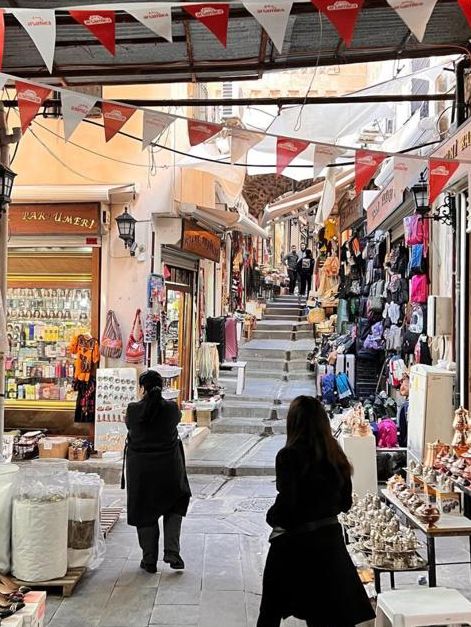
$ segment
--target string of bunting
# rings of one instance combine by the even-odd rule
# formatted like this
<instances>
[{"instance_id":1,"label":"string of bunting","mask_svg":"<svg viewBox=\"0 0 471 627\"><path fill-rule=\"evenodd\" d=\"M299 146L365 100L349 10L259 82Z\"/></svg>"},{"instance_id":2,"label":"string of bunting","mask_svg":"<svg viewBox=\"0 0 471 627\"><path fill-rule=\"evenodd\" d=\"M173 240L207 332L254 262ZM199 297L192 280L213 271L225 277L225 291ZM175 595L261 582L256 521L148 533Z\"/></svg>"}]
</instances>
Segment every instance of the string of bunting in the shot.
<instances>
[{"instance_id":1,"label":"string of bunting","mask_svg":"<svg viewBox=\"0 0 471 627\"><path fill-rule=\"evenodd\" d=\"M172 43L172 10L179 9L187 13L208 29L225 48L227 41L230 8L239 3L252 15L271 39L275 48L281 53L290 15L294 2L309 2L328 19L347 46L351 44L358 18L365 0L275 0L270 3L259 0L242 0L238 2L190 3L175 2L171 3L152 2L148 3L97 4L88 6L60 7L53 9L25 8L0 8L0 69L2 62L6 34L4 14L12 14L32 39L50 73L53 67L56 37L56 12L67 13L78 23L88 30L113 56L116 52L116 11L123 11L145 26L157 36ZM423 39L428 24L438 0L386 0L390 6L403 21L420 43ZM471 28L471 0L456 0L468 23Z\"/></svg>"},{"instance_id":2,"label":"string of bunting","mask_svg":"<svg viewBox=\"0 0 471 627\"><path fill-rule=\"evenodd\" d=\"M422 156L358 148L294 137L280 136L274 133L248 130L200 120L174 113L169 113L98 98L67 89L26 80L0 72L0 89L4 88L9 81L15 83L21 127L24 134L53 90L60 93L65 141L69 140L81 122L99 105L102 111L105 142L111 141L137 111L142 111L142 149L149 147L177 120L182 120L186 125L190 147L195 147L212 139L224 132L231 142L230 161L221 159L221 164L234 164L245 158L249 150L267 138L272 138L276 143L276 171L279 176L299 156L310 159L312 154L305 151L314 149L313 164L313 177L317 176L327 165L335 163L337 158L346 153L354 154L355 172L355 190L358 195L369 183L385 159L394 158L394 178L402 190L416 181L419 173L428 168L430 202L433 202L461 164L471 169L471 159L427 159Z\"/></svg>"}]
</instances>

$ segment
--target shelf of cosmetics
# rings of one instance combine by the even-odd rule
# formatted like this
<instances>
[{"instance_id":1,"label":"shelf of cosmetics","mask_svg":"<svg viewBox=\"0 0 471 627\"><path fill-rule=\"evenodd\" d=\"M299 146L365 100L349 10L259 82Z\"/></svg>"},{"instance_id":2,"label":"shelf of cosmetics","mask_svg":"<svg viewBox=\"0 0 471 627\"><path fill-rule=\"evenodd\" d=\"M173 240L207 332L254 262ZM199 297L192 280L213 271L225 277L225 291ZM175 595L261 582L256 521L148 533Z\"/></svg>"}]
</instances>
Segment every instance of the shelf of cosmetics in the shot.
<instances>
[{"instance_id":1,"label":"shelf of cosmetics","mask_svg":"<svg viewBox=\"0 0 471 627\"><path fill-rule=\"evenodd\" d=\"M363 499L359 499L357 495L353 494L353 504L349 512L340 515L340 521L348 534L353 550L363 554L370 567L396 571L420 569L425 567L426 563L417 551L422 547L413 529L401 524L399 517L394 513L392 509L382 502L379 496L368 493Z\"/></svg>"}]
</instances>

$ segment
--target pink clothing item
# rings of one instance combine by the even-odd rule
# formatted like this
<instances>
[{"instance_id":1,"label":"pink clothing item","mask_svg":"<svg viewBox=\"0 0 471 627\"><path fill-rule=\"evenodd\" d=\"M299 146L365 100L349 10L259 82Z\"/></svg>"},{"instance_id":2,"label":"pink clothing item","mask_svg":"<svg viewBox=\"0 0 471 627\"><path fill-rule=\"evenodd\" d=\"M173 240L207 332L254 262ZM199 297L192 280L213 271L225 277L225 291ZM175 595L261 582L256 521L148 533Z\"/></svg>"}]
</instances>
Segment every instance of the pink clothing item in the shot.
<instances>
[{"instance_id":1,"label":"pink clothing item","mask_svg":"<svg viewBox=\"0 0 471 627\"><path fill-rule=\"evenodd\" d=\"M397 426L395 422L390 418L382 419L378 426L378 448L394 448L398 446L398 441Z\"/></svg>"},{"instance_id":2,"label":"pink clothing item","mask_svg":"<svg viewBox=\"0 0 471 627\"><path fill-rule=\"evenodd\" d=\"M227 318L225 324L225 360L230 361L237 359L238 353L237 328L237 323L236 319L232 318Z\"/></svg>"}]
</instances>

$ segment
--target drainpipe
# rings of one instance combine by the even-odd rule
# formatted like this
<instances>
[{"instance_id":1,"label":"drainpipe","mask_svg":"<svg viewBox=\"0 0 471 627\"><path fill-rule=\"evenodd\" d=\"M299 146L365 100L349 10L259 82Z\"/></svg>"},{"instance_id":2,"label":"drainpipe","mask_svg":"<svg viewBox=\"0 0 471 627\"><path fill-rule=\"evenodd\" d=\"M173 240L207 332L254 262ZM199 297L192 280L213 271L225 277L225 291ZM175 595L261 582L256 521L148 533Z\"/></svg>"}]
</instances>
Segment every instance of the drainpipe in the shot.
<instances>
[{"instance_id":1,"label":"drainpipe","mask_svg":"<svg viewBox=\"0 0 471 627\"><path fill-rule=\"evenodd\" d=\"M467 339L466 328L466 253L466 207L462 200L461 193L458 198L454 198L456 214L456 228L454 242L454 249L455 267L454 278L455 342L456 379L455 396L455 407L465 403L466 395L466 383L465 379L466 367L466 354L465 343ZM467 110L465 94L465 73L469 66L468 58L458 61L456 68L456 88L455 95L456 125L458 129L467 120Z\"/></svg>"}]
</instances>

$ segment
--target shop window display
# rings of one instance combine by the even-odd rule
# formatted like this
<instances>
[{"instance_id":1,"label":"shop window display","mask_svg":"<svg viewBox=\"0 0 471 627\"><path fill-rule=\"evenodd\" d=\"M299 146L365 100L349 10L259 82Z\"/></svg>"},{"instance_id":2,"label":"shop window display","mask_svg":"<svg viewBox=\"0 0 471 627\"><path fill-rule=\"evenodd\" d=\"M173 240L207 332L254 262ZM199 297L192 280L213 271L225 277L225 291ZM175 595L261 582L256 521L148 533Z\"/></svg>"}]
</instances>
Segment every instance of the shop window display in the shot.
<instances>
[{"instance_id":1,"label":"shop window display","mask_svg":"<svg viewBox=\"0 0 471 627\"><path fill-rule=\"evenodd\" d=\"M73 388L74 362L69 346L73 339L81 335L89 334L91 330L91 293L89 289L71 289L42 287L34 288L10 287L7 294L7 306L9 354L7 358L6 381L7 398L12 400L35 401L75 401L76 393Z\"/></svg>"}]
</instances>

